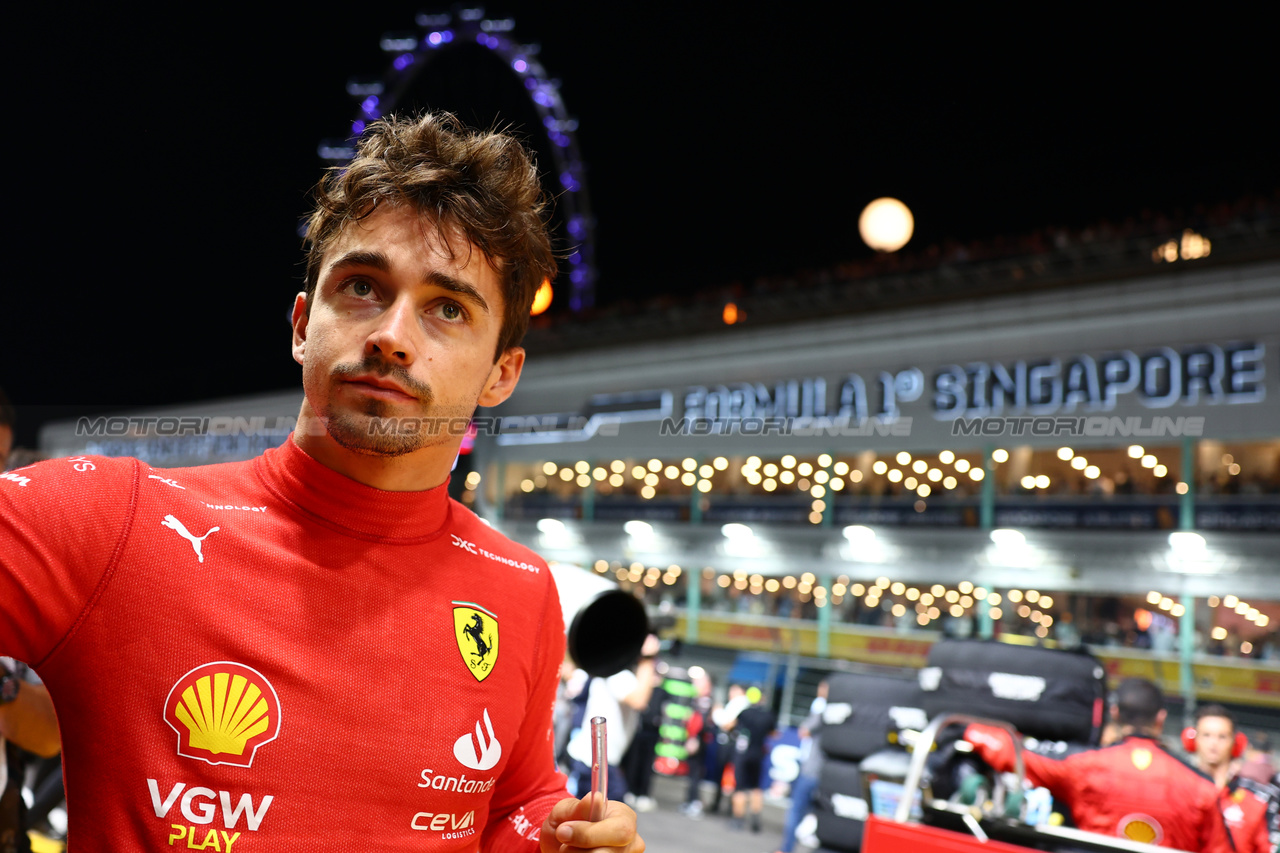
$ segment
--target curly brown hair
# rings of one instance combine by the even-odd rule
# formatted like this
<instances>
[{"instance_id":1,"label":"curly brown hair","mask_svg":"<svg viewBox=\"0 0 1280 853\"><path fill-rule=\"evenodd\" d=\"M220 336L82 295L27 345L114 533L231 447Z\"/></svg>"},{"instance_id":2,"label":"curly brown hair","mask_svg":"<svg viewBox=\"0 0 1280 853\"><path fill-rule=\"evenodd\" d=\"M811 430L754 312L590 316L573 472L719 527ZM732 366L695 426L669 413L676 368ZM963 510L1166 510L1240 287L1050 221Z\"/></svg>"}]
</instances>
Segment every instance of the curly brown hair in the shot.
<instances>
[{"instance_id":1,"label":"curly brown hair","mask_svg":"<svg viewBox=\"0 0 1280 853\"><path fill-rule=\"evenodd\" d=\"M371 124L361 136L355 157L347 166L330 169L313 190L315 207L307 222L305 289L308 313L317 284L324 254L350 224L370 216L380 203L407 206L432 221L444 250L453 252L448 235L459 232L484 253L503 281L504 315L495 358L520 343L527 329L533 298L542 281L554 279L557 269L548 231L548 206L532 156L517 139L505 133L477 131L463 126L452 113L427 113L418 118L389 117Z\"/></svg>"}]
</instances>

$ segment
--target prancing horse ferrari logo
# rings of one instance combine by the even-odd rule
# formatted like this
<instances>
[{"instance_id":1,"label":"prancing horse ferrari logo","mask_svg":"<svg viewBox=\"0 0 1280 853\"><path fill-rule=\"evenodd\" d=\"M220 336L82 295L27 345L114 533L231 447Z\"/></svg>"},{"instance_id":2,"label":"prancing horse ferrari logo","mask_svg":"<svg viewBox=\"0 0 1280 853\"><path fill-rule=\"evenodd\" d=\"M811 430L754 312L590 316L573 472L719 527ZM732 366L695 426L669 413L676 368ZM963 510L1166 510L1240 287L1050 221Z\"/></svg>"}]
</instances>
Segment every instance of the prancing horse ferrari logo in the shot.
<instances>
[{"instance_id":1,"label":"prancing horse ferrari logo","mask_svg":"<svg viewBox=\"0 0 1280 853\"><path fill-rule=\"evenodd\" d=\"M499 638L497 618L489 611L475 603L455 601L453 610L455 635L459 651L465 664L478 681L484 681L492 671L497 659Z\"/></svg>"}]
</instances>

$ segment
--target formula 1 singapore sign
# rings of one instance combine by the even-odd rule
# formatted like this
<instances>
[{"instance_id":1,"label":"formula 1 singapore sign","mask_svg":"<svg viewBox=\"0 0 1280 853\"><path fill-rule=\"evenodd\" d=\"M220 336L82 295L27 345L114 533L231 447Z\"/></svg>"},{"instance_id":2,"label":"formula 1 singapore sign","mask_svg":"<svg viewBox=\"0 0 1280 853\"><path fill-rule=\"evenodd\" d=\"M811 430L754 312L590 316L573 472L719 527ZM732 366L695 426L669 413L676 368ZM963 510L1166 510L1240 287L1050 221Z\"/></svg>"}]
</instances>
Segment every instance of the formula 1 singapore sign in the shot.
<instances>
[{"instance_id":1,"label":"formula 1 singapore sign","mask_svg":"<svg viewBox=\"0 0 1280 853\"><path fill-rule=\"evenodd\" d=\"M924 369L914 366L892 371L869 371L762 382L741 381L593 396L581 411L502 417L497 430L500 445L573 442L618 435L620 423L657 422L659 435L912 436L912 409L927 406L934 420L952 423L952 435L987 435L987 426L1012 435L1101 435L1093 422L1105 420L1108 434L1116 431L1111 421L1121 421L1119 435L1202 435L1204 406L1260 403L1266 399L1266 346L1259 341L1073 355L1067 357L955 363ZM1135 425L1136 417L1102 416L1123 407L1132 413L1134 404L1153 413L1152 426ZM1195 406L1189 416L1175 413ZM1000 416L998 425L983 420Z\"/></svg>"},{"instance_id":2,"label":"formula 1 singapore sign","mask_svg":"<svg viewBox=\"0 0 1280 853\"><path fill-rule=\"evenodd\" d=\"M787 380L770 388L761 382L689 387L683 395L685 421L729 422L746 418L777 418L861 423L871 419L890 421L903 416L902 405L926 398L935 419L946 420L1008 414L1048 415L1113 411L1122 398L1130 398L1149 410L1185 405L1257 403L1265 399L1265 344L1251 343L1204 345L1175 350L1166 346L1140 354L1126 350L1095 356L1084 354L1063 358L953 364L935 368L928 376L917 366L894 372L877 372L871 382L855 372L832 384L822 377Z\"/></svg>"}]
</instances>

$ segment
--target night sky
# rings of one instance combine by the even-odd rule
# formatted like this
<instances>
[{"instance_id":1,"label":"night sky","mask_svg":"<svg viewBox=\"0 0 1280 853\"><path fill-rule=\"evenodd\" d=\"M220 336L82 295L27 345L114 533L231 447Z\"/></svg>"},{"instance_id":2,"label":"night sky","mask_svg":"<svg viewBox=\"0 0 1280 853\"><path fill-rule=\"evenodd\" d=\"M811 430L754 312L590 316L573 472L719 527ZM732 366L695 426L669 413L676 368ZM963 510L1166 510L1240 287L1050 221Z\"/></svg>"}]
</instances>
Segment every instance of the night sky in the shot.
<instances>
[{"instance_id":1,"label":"night sky","mask_svg":"<svg viewBox=\"0 0 1280 853\"><path fill-rule=\"evenodd\" d=\"M948 239L971 240L1088 223L1275 192L1280 183L1273 118L1277 73L1263 23L1187 18L1019 22L908 11L897 17L869 17L856 5L786 4L762 15L674 4L491 3L490 16L513 16L519 39L542 45L541 59L577 119L597 228L598 301L639 300L867 257L855 228L860 209L875 196L894 195L913 208L918 229L906 252ZM9 256L19 269L3 292L0 384L20 407L20 443L33 444L40 419L297 387L300 371L289 356L286 314L303 272L296 225L323 165L315 151L320 139L342 136L356 109L343 87L351 76L380 76L390 61L377 45L385 31L412 30L417 3L371 2L324 14L325 4L299 5L296 18L221 5L173 7L181 21L138 11L25 11L7 32ZM419 96L487 125L517 85L490 53L457 51L425 72Z\"/></svg>"}]
</instances>

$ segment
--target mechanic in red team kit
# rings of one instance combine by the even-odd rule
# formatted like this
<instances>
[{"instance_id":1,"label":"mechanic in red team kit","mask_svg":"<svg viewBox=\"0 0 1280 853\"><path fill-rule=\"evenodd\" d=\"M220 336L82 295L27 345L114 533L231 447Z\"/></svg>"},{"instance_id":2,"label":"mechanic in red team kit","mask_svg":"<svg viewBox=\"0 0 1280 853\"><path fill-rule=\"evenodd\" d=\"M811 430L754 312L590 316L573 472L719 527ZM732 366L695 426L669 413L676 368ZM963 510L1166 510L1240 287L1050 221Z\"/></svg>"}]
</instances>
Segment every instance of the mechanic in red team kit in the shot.
<instances>
[{"instance_id":1,"label":"mechanic in red team kit","mask_svg":"<svg viewBox=\"0 0 1280 853\"><path fill-rule=\"evenodd\" d=\"M1264 793L1254 790L1250 780L1242 780L1236 771L1247 747L1247 741L1243 733L1236 730L1234 719L1225 707L1214 703L1198 708L1195 726L1183 731L1183 745L1192 755L1196 767L1210 777L1218 789L1220 809L1231 834L1235 853L1271 853L1272 849L1267 826L1268 803Z\"/></svg>"},{"instance_id":2,"label":"mechanic in red team kit","mask_svg":"<svg viewBox=\"0 0 1280 853\"><path fill-rule=\"evenodd\" d=\"M1158 740L1166 716L1160 689L1150 681L1133 678L1122 681L1116 689L1112 713L1120 727L1120 740L1108 747L1082 751L1057 760L1023 750L1027 778L1034 784L1045 788L1068 808L1079 829L1175 849L1205 853L1227 853L1231 850L1212 781L1165 751ZM1001 772L1014 769L1014 748L1007 730L975 724L966 727L965 737L987 763Z\"/></svg>"},{"instance_id":3,"label":"mechanic in red team kit","mask_svg":"<svg viewBox=\"0 0 1280 853\"><path fill-rule=\"evenodd\" d=\"M589 801L570 798L553 763L552 710L565 639L557 591L540 557L503 537L446 495L448 475L475 406L496 406L514 391L525 359L520 344L537 286L555 273L536 170L522 147L509 136L465 131L449 116L375 123L363 136L355 160L322 180L309 226L306 286L293 308L293 356L302 365L305 396L295 434L281 446L250 462L158 471L136 460L87 457L51 460L6 474L0 483L0 652L34 665L50 691L61 723L72 849L86 851L192 849L230 853L313 850L558 851L588 848L643 852L632 809L613 801L601 822L588 822Z\"/></svg>"}]
</instances>

